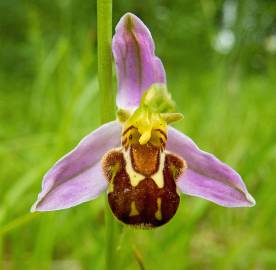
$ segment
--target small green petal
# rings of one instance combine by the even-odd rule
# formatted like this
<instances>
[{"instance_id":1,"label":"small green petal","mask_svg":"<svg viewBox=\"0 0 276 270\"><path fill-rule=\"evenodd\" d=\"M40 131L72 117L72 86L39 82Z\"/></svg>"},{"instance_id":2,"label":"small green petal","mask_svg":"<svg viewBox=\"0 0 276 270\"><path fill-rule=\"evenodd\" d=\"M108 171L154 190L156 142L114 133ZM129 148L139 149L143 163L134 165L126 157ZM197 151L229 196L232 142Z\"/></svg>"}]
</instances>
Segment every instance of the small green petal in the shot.
<instances>
[{"instance_id":1,"label":"small green petal","mask_svg":"<svg viewBox=\"0 0 276 270\"><path fill-rule=\"evenodd\" d=\"M172 123L176 121L182 120L184 116L182 115L184 114L178 113L162 113L160 114L162 118L162 119L166 121L168 124Z\"/></svg>"},{"instance_id":2,"label":"small green petal","mask_svg":"<svg viewBox=\"0 0 276 270\"><path fill-rule=\"evenodd\" d=\"M119 109L117 112L117 118L120 123L123 123L127 121L131 115L131 113L127 110L123 109Z\"/></svg>"},{"instance_id":3,"label":"small green petal","mask_svg":"<svg viewBox=\"0 0 276 270\"><path fill-rule=\"evenodd\" d=\"M171 97L171 96L167 89L165 84L153 84L144 94L141 101L141 104L148 106L152 112L160 113L164 113L175 112L176 108L175 109L175 104Z\"/></svg>"}]
</instances>

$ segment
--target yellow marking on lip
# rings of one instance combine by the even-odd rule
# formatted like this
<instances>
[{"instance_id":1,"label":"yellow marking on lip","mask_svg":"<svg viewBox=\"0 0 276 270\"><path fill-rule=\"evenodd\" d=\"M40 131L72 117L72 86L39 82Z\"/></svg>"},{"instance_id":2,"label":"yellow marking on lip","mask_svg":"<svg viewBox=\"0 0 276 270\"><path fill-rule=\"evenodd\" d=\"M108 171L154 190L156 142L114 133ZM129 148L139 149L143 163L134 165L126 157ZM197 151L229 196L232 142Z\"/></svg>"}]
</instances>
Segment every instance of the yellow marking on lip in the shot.
<instances>
[{"instance_id":1,"label":"yellow marking on lip","mask_svg":"<svg viewBox=\"0 0 276 270\"><path fill-rule=\"evenodd\" d=\"M139 215L139 212L136 207L135 201L132 201L131 204L131 210L129 216L132 217L130 216L135 216Z\"/></svg>"},{"instance_id":2,"label":"yellow marking on lip","mask_svg":"<svg viewBox=\"0 0 276 270\"><path fill-rule=\"evenodd\" d=\"M130 150L128 149L127 151L123 151L124 159L125 157L126 166L125 168L128 175L130 179L130 184L134 187L136 187L141 181L145 179L145 176L134 171L131 160L130 154Z\"/></svg>"},{"instance_id":3,"label":"yellow marking on lip","mask_svg":"<svg viewBox=\"0 0 276 270\"><path fill-rule=\"evenodd\" d=\"M164 186L164 177L163 173L165 162L165 153L160 151L159 166L158 171L153 175L151 177L158 187L159 188L163 188Z\"/></svg>"},{"instance_id":4,"label":"yellow marking on lip","mask_svg":"<svg viewBox=\"0 0 276 270\"><path fill-rule=\"evenodd\" d=\"M120 165L117 163L111 167L111 172L112 174L111 179L108 185L108 193L112 193L114 190L114 180L119 169Z\"/></svg>"},{"instance_id":5,"label":"yellow marking on lip","mask_svg":"<svg viewBox=\"0 0 276 270\"><path fill-rule=\"evenodd\" d=\"M107 191L108 194L113 192L114 190L114 185L113 181L109 183L108 186L108 193Z\"/></svg>"},{"instance_id":6,"label":"yellow marking on lip","mask_svg":"<svg viewBox=\"0 0 276 270\"><path fill-rule=\"evenodd\" d=\"M145 176L141 174L136 172L133 168L131 159L130 154L130 149L126 150L128 151L123 151L124 159L125 157L126 167L126 171L130 179L130 182L133 187L136 187L141 181L145 179ZM165 162L165 153L160 151L160 154L159 167L157 172L151 176L151 179L155 182L159 189L164 187L164 177L163 173Z\"/></svg>"},{"instance_id":7,"label":"yellow marking on lip","mask_svg":"<svg viewBox=\"0 0 276 270\"><path fill-rule=\"evenodd\" d=\"M157 198L157 210L155 214L155 218L160 221L162 220L162 219L161 204L162 200L161 198Z\"/></svg>"}]
</instances>

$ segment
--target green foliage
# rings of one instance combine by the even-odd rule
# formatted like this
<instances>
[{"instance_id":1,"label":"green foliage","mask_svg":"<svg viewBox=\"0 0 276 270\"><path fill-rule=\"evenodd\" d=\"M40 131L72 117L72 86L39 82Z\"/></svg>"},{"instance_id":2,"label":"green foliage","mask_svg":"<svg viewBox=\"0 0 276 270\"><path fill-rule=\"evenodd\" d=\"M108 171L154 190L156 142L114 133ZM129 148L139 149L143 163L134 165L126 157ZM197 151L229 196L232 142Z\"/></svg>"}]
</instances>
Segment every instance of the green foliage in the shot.
<instances>
[{"instance_id":1,"label":"green foliage","mask_svg":"<svg viewBox=\"0 0 276 270\"><path fill-rule=\"evenodd\" d=\"M175 218L163 228L147 231L140 231L120 227L120 237L117 241L117 269L150 269L275 269L276 261L275 175L276 149L275 139L276 77L275 49L271 46L275 32L275 1L230 1L153 0L144 2L120 0L114 2L114 24L125 11L132 11L142 18L152 31L158 54L163 61L167 72L168 85L179 111L185 115L184 120L178 122L176 126L194 139L202 149L212 152L236 169L241 174L258 205L250 209L225 209L197 198L182 196L180 208ZM55 161L73 147L84 136L100 124L99 114L100 106L96 73L96 1L35 1L1 0L0 5L0 157L1 164L0 181L0 269L103 269L105 236L104 215L104 196L96 200L71 209L50 213L30 214L29 210L40 189L42 176ZM229 30L235 37L235 42L229 51L214 47L219 34L223 29ZM225 18L229 5L236 11L232 22Z\"/></svg>"}]
</instances>

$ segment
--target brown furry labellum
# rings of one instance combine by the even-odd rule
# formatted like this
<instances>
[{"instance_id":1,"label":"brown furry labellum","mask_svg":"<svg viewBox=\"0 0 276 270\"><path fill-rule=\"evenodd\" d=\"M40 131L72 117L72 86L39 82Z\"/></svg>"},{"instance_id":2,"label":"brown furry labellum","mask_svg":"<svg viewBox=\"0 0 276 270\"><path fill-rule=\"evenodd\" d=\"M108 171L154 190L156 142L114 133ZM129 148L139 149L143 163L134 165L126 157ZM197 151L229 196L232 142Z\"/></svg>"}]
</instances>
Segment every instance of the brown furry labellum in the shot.
<instances>
[{"instance_id":1,"label":"brown furry labellum","mask_svg":"<svg viewBox=\"0 0 276 270\"><path fill-rule=\"evenodd\" d=\"M185 166L185 162L180 157L163 150L163 147L158 147L149 142L143 146L137 142L124 147L112 150L105 155L102 162L104 174L109 183L108 194L108 198L109 204L114 215L122 222L126 224L144 228L158 227L168 222L175 214L179 204L180 198L177 192L176 183L177 178L182 172Z\"/></svg>"}]
</instances>

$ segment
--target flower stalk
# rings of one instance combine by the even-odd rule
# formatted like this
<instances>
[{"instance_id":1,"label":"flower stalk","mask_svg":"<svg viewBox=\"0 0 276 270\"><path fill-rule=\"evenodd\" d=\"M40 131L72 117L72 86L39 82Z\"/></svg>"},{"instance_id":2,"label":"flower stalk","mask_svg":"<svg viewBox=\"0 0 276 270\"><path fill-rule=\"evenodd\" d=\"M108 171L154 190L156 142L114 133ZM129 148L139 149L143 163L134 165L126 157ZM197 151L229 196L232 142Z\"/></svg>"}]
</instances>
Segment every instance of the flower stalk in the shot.
<instances>
[{"instance_id":1,"label":"flower stalk","mask_svg":"<svg viewBox=\"0 0 276 270\"><path fill-rule=\"evenodd\" d=\"M98 29L97 27L98 43L98 77L100 94L101 102L101 120L102 124L106 123L114 118L114 104L112 90L112 53L111 49L112 31L112 0L97 0L97 21Z\"/></svg>"},{"instance_id":2,"label":"flower stalk","mask_svg":"<svg viewBox=\"0 0 276 270\"><path fill-rule=\"evenodd\" d=\"M97 0L97 13L98 57L98 76L99 88L101 103L101 123L103 124L113 119L114 117L114 104L112 92L112 53L111 49L112 31L112 0ZM105 222L106 230L106 235L105 256L106 270L114 269L115 256L116 244L116 239L117 225L115 220L109 208L107 198L106 200Z\"/></svg>"}]
</instances>

